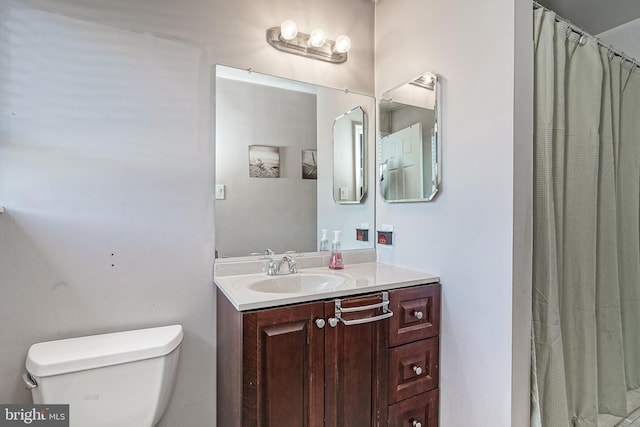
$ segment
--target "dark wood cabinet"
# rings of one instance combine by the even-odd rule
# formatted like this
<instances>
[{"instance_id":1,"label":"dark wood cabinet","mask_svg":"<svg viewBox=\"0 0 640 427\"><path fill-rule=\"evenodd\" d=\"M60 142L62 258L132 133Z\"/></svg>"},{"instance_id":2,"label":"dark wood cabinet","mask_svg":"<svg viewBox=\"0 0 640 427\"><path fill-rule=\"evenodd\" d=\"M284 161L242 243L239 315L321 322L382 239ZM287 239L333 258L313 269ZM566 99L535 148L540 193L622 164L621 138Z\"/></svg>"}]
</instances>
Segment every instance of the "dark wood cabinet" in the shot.
<instances>
[{"instance_id":1,"label":"dark wood cabinet","mask_svg":"<svg viewBox=\"0 0 640 427\"><path fill-rule=\"evenodd\" d=\"M438 394L438 388L402 401L390 406L389 413L389 422L388 427L438 427L438 407L439 403Z\"/></svg>"},{"instance_id":2,"label":"dark wood cabinet","mask_svg":"<svg viewBox=\"0 0 640 427\"><path fill-rule=\"evenodd\" d=\"M389 408L388 427L438 427L439 383L439 345L441 288L440 283L420 286L390 290L390 306L395 315L390 319L389 356Z\"/></svg>"},{"instance_id":3,"label":"dark wood cabinet","mask_svg":"<svg viewBox=\"0 0 640 427\"><path fill-rule=\"evenodd\" d=\"M282 308L250 312L243 316L243 383L242 387L244 398L242 412L243 426L289 426L322 427L324 414L324 332L314 324L314 319L324 319L323 303L298 304L295 308Z\"/></svg>"},{"instance_id":4,"label":"dark wood cabinet","mask_svg":"<svg viewBox=\"0 0 640 427\"><path fill-rule=\"evenodd\" d=\"M393 348L389 350L389 402L394 403L432 389L438 387L438 338L434 337Z\"/></svg>"},{"instance_id":5,"label":"dark wood cabinet","mask_svg":"<svg viewBox=\"0 0 640 427\"><path fill-rule=\"evenodd\" d=\"M380 408L386 409L386 389L382 389L379 379L385 376L387 367L388 321L379 320L360 324L346 325L340 322L333 328L330 323L326 326L325 345L325 375L326 393L325 407L326 427L381 427L380 419L384 416ZM371 295L340 300L344 308L376 305L382 302L381 293ZM381 315L381 310L378 308L342 315L347 321L351 317L366 319ZM335 319L335 301L325 302L325 315L330 319Z\"/></svg>"},{"instance_id":6,"label":"dark wood cabinet","mask_svg":"<svg viewBox=\"0 0 640 427\"><path fill-rule=\"evenodd\" d=\"M218 427L362 427L413 426L413 420L425 427L437 427L438 376L439 285L426 285L352 297L297 304L281 307L242 312L238 312L219 289L217 297L218 362L217 366L218 398L217 403ZM416 311L423 311L422 317L416 320Z\"/></svg>"},{"instance_id":7,"label":"dark wood cabinet","mask_svg":"<svg viewBox=\"0 0 640 427\"><path fill-rule=\"evenodd\" d=\"M390 290L390 307L394 314L390 321L390 346L395 346L427 338L438 336L440 327L440 283L420 286Z\"/></svg>"}]
</instances>

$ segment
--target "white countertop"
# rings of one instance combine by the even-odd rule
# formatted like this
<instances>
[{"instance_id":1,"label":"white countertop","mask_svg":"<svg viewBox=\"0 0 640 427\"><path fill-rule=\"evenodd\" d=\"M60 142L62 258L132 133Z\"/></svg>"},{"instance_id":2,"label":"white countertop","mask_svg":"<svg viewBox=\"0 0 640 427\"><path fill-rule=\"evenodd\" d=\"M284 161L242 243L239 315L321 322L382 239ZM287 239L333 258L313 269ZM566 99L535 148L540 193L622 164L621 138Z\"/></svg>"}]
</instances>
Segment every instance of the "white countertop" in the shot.
<instances>
[{"instance_id":1,"label":"white countertop","mask_svg":"<svg viewBox=\"0 0 640 427\"><path fill-rule=\"evenodd\" d=\"M314 274L335 275L345 278L344 284L334 288L302 293L275 293L254 291L248 288L248 284L261 279L268 279L266 273L231 275L215 277L215 283L237 310L242 311L279 306L283 305L359 294L422 284L439 282L439 277L431 274L376 262L349 264L341 270L332 270L327 267L322 267L299 269L301 274Z\"/></svg>"}]
</instances>

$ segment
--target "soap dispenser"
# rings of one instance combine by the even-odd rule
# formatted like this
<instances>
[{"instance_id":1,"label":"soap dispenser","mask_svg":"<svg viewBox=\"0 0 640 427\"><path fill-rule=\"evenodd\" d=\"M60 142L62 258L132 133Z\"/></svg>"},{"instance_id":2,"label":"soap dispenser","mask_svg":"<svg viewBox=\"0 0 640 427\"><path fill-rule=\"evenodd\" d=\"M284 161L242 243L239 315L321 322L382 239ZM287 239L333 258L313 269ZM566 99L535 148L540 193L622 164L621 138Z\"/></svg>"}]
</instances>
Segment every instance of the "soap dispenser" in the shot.
<instances>
[{"instance_id":1,"label":"soap dispenser","mask_svg":"<svg viewBox=\"0 0 640 427\"><path fill-rule=\"evenodd\" d=\"M330 258L329 269L343 269L344 267L342 255L341 250L340 235L340 231L334 231L334 240L332 244L332 248Z\"/></svg>"},{"instance_id":2,"label":"soap dispenser","mask_svg":"<svg viewBox=\"0 0 640 427\"><path fill-rule=\"evenodd\" d=\"M327 229L322 229L322 236L320 242L320 251L329 251L329 244L327 236Z\"/></svg>"}]
</instances>

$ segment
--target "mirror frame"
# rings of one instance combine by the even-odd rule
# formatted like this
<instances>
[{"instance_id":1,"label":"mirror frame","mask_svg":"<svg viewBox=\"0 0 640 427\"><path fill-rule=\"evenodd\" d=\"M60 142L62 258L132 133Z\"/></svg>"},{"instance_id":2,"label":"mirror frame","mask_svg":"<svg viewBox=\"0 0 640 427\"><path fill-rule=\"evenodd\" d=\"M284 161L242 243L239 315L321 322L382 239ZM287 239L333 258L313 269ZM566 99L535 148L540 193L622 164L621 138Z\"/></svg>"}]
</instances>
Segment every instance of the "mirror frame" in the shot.
<instances>
[{"instance_id":1,"label":"mirror frame","mask_svg":"<svg viewBox=\"0 0 640 427\"><path fill-rule=\"evenodd\" d=\"M383 163L382 165L381 152L382 137L379 124L378 129L378 139L377 143L378 159L378 184L380 196L385 203L405 203L432 202L441 191L442 181L442 141L440 129L442 121L441 118L441 92L440 79L439 75L428 70L415 77L383 92L378 105L378 120L380 120L380 101L385 100L389 101L393 99L388 95L398 89L411 84L423 76L429 74L433 80L433 90L435 91L434 108L434 131L436 148L433 152L435 159L432 159L432 177L435 176L433 192L427 197L407 199L386 200L383 194L381 182Z\"/></svg>"},{"instance_id":2,"label":"mirror frame","mask_svg":"<svg viewBox=\"0 0 640 427\"><path fill-rule=\"evenodd\" d=\"M368 115L362 106L359 105L352 108L348 111L335 118L332 129L332 154L333 160L332 164L333 192L333 199L336 204L344 205L355 204L361 204L366 199L368 188L367 170L368 150L367 142L368 134ZM336 124L340 119L348 116L357 110L360 110L363 118L361 123L363 136L361 158L362 168L360 172L362 183L362 193L357 200L336 200L336 193L335 172L336 168L335 163L335 155L336 137L335 132Z\"/></svg>"}]
</instances>

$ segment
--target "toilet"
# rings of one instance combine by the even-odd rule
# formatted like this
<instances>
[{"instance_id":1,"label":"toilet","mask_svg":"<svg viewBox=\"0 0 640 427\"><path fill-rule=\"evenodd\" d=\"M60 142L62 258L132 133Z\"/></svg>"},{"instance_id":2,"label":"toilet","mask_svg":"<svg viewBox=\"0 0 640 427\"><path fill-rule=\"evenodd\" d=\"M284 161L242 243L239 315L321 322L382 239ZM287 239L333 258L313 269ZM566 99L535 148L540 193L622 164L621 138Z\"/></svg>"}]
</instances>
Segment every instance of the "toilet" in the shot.
<instances>
[{"instance_id":1,"label":"toilet","mask_svg":"<svg viewBox=\"0 0 640 427\"><path fill-rule=\"evenodd\" d=\"M167 326L44 342L32 345L28 352L26 362L27 373L22 377L32 393L33 404L69 404L70 427L153 427L158 423L166 408L175 382L178 360L183 333L181 325Z\"/></svg>"}]
</instances>

